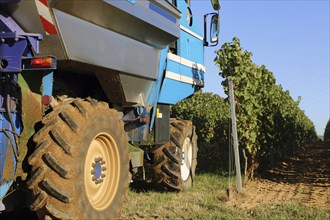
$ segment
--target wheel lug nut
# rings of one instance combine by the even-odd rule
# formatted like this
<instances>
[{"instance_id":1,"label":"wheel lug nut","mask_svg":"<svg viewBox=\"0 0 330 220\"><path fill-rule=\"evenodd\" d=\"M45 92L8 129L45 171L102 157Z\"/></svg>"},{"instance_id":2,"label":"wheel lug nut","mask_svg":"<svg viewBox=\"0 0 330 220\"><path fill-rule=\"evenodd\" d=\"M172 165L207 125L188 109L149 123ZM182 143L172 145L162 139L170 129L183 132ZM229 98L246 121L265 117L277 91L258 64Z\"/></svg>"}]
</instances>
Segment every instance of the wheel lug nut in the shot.
<instances>
[{"instance_id":1,"label":"wheel lug nut","mask_svg":"<svg viewBox=\"0 0 330 220\"><path fill-rule=\"evenodd\" d=\"M99 179L94 182L97 184L104 182L103 181L103 179Z\"/></svg>"},{"instance_id":2,"label":"wheel lug nut","mask_svg":"<svg viewBox=\"0 0 330 220\"><path fill-rule=\"evenodd\" d=\"M102 160L102 158L100 157L96 158L95 157L95 162L103 161Z\"/></svg>"},{"instance_id":3,"label":"wheel lug nut","mask_svg":"<svg viewBox=\"0 0 330 220\"><path fill-rule=\"evenodd\" d=\"M102 167L102 171L104 171L108 169L106 167Z\"/></svg>"},{"instance_id":4,"label":"wheel lug nut","mask_svg":"<svg viewBox=\"0 0 330 220\"><path fill-rule=\"evenodd\" d=\"M101 176L101 178L104 178L106 175L102 173Z\"/></svg>"},{"instance_id":5,"label":"wheel lug nut","mask_svg":"<svg viewBox=\"0 0 330 220\"><path fill-rule=\"evenodd\" d=\"M101 162L101 165L104 165L105 163L105 161L103 159Z\"/></svg>"},{"instance_id":6,"label":"wheel lug nut","mask_svg":"<svg viewBox=\"0 0 330 220\"><path fill-rule=\"evenodd\" d=\"M95 170L93 170L95 169L91 170L91 174L94 175L95 174Z\"/></svg>"},{"instance_id":7,"label":"wheel lug nut","mask_svg":"<svg viewBox=\"0 0 330 220\"><path fill-rule=\"evenodd\" d=\"M92 167L95 168L97 164L96 163L92 163Z\"/></svg>"},{"instance_id":8,"label":"wheel lug nut","mask_svg":"<svg viewBox=\"0 0 330 220\"><path fill-rule=\"evenodd\" d=\"M92 181L96 181L97 179L94 175L92 178Z\"/></svg>"}]
</instances>

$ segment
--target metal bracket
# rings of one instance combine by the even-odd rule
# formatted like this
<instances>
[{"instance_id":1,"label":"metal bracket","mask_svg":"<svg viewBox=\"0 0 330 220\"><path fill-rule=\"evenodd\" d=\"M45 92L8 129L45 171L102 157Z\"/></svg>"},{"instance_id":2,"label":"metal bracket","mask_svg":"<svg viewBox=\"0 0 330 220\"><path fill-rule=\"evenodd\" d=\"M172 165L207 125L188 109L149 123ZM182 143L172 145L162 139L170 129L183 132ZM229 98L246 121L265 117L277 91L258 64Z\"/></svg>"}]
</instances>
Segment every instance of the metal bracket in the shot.
<instances>
[{"instance_id":1,"label":"metal bracket","mask_svg":"<svg viewBox=\"0 0 330 220\"><path fill-rule=\"evenodd\" d=\"M43 38L41 34L37 34L25 33L19 26L11 17L6 15L0 10L0 31L1 29L0 38L0 72L4 72L13 73L21 72L21 59L23 55L27 52L27 46L30 45L32 49L35 53L39 53L39 41Z\"/></svg>"},{"instance_id":2,"label":"metal bracket","mask_svg":"<svg viewBox=\"0 0 330 220\"><path fill-rule=\"evenodd\" d=\"M53 76L54 70L45 70L43 71L42 86L42 96L43 112L46 112L49 108L50 107L49 104L50 104L52 100L53 82Z\"/></svg>"}]
</instances>

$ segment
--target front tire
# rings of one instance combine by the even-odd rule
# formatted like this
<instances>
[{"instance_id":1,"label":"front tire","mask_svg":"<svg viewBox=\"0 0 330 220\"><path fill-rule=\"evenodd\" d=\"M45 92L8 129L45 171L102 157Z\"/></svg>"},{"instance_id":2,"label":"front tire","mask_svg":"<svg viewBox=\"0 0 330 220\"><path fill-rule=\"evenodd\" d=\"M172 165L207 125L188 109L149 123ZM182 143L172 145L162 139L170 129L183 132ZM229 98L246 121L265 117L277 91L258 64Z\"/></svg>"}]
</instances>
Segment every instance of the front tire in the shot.
<instances>
[{"instance_id":1,"label":"front tire","mask_svg":"<svg viewBox=\"0 0 330 220\"><path fill-rule=\"evenodd\" d=\"M193 125L191 121L171 119L170 124L170 141L161 146L154 149L153 152L153 163L152 165L154 174L153 181L155 187L163 191L181 191L190 189L192 186L197 164L197 136Z\"/></svg>"},{"instance_id":2,"label":"front tire","mask_svg":"<svg viewBox=\"0 0 330 220\"><path fill-rule=\"evenodd\" d=\"M32 167L31 174L26 186L31 189L33 194L30 209L36 211L39 218L78 219L112 219L118 217L128 191L129 175L129 163L128 142L122 122L117 117L117 111L109 109L106 103L96 102L92 100L86 101L79 99L74 99L62 103L58 106L42 120L43 127L33 136L37 147L33 153L27 160Z\"/></svg>"}]
</instances>

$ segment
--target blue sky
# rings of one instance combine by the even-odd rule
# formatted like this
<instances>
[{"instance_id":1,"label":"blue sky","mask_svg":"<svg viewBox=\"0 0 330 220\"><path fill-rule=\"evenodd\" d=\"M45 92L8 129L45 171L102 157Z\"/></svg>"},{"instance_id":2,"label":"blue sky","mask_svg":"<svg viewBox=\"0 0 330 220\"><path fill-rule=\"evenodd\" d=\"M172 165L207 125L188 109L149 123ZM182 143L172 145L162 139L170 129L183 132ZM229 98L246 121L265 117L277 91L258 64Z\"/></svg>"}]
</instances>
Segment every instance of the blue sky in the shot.
<instances>
[{"instance_id":1,"label":"blue sky","mask_svg":"<svg viewBox=\"0 0 330 220\"><path fill-rule=\"evenodd\" d=\"M216 93L225 98L221 84L221 79L218 75L219 70L214 64L213 60L215 56L214 51L220 48L224 42L231 42L233 37L238 37L243 48L253 53L253 61L259 65L265 65L269 70L273 72L278 84L281 84L285 90L289 90L292 97L296 100L299 95L303 98L299 106L313 122L319 135L323 135L326 124L330 116L330 93L329 89L330 85L329 71L330 53L330 38L329 34L330 30L329 18L330 4L330 0L314 1L280 1L276 0L270 1L263 0L255 1L235 1L225 0L221 2L221 17L220 40L219 45L214 48L206 48L205 55L205 63L207 70L207 74L205 77L205 87L202 91ZM213 11L209 0L192 0L192 10L195 21L199 23L202 29L203 21L203 14Z\"/></svg>"}]
</instances>

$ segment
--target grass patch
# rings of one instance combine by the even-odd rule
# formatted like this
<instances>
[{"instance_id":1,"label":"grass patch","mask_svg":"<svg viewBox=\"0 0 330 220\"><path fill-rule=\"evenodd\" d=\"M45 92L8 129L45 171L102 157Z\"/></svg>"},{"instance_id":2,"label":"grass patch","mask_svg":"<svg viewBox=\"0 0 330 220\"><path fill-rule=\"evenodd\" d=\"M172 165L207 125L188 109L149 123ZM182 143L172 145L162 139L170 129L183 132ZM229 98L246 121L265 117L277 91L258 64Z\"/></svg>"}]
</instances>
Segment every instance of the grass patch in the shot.
<instances>
[{"instance_id":1,"label":"grass patch","mask_svg":"<svg viewBox=\"0 0 330 220\"><path fill-rule=\"evenodd\" d=\"M196 176L193 189L180 193L162 193L148 189L143 191L132 189L130 191L121 216L122 219L153 219L157 218L162 219L231 219L244 218L247 216L232 208L226 206L225 202L226 200L226 192L228 181L224 176L219 176L212 174L203 174Z\"/></svg>"},{"instance_id":2,"label":"grass patch","mask_svg":"<svg viewBox=\"0 0 330 220\"><path fill-rule=\"evenodd\" d=\"M163 193L155 191L151 188L146 187L144 190L131 189L123 209L121 219L230 219L286 219L330 219L329 212L309 208L301 204L295 205L261 205L251 210L242 210L231 206L226 203L227 199L228 178L224 175L208 174L200 174L196 176L193 189L180 193ZM233 185L235 180L233 180Z\"/></svg>"}]
</instances>

